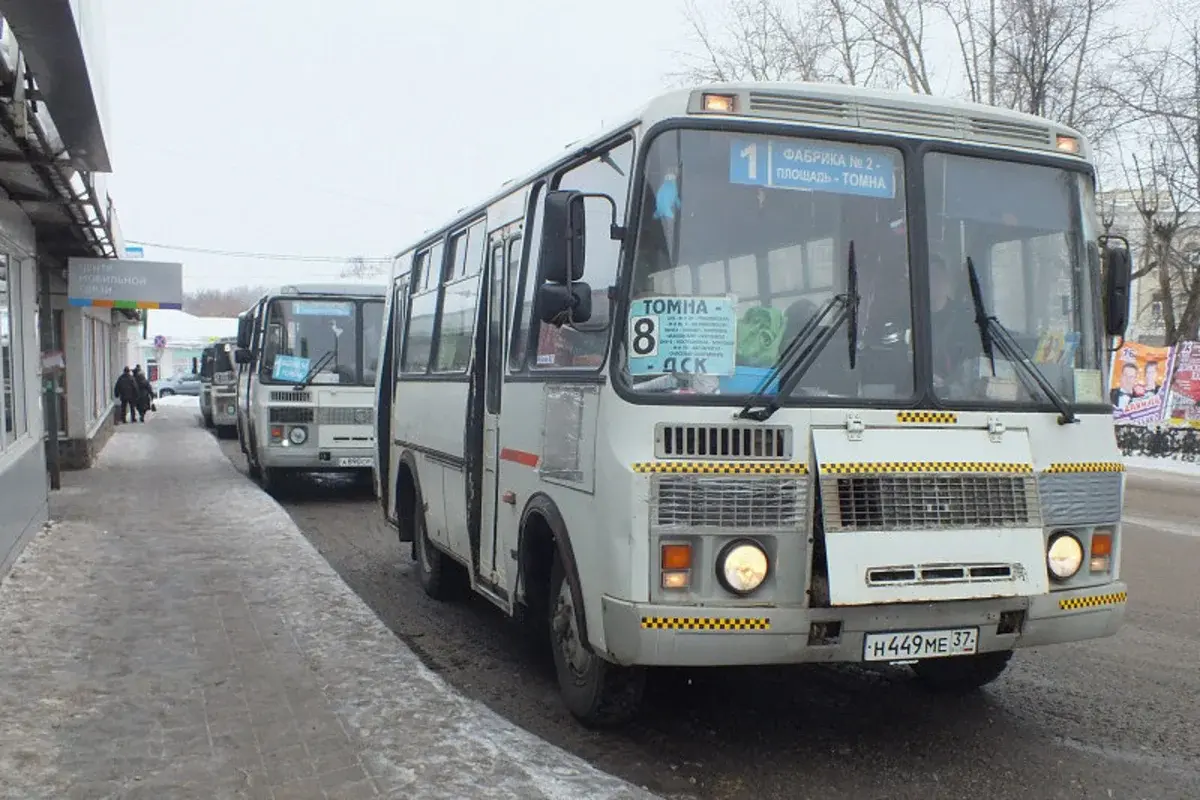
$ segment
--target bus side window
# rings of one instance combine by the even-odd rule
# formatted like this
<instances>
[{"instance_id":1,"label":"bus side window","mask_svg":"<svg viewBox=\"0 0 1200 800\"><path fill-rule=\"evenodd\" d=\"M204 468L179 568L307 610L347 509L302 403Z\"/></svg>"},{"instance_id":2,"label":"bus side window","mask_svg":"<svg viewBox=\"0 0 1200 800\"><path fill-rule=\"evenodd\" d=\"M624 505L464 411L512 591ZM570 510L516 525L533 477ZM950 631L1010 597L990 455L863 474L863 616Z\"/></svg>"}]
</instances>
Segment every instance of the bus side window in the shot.
<instances>
[{"instance_id":1,"label":"bus side window","mask_svg":"<svg viewBox=\"0 0 1200 800\"><path fill-rule=\"evenodd\" d=\"M608 232L612 219L612 208L607 202L591 198L585 205L588 233L583 280L592 286L592 318L579 329L541 325L539 330L537 356L533 366L543 368L598 368L603 361L610 323L609 288L615 285L622 244L609 238ZM561 175L556 188L607 194L615 201L619 222L624 222L632 165L634 148L632 140L626 140L600 155L571 168Z\"/></svg>"},{"instance_id":2,"label":"bus side window","mask_svg":"<svg viewBox=\"0 0 1200 800\"><path fill-rule=\"evenodd\" d=\"M480 269L486 234L484 222L478 222L452 237L440 299L439 323L434 371L441 373L464 373L470 361L480 280Z\"/></svg>"}]
</instances>

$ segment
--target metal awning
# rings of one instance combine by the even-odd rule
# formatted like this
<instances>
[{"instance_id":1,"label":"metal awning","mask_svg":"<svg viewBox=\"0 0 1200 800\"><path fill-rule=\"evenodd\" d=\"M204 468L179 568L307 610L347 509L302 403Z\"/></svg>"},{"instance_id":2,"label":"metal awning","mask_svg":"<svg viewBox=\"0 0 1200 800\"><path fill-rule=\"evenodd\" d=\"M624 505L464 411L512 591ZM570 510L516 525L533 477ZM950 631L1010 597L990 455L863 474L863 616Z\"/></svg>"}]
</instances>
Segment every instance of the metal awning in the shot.
<instances>
[{"instance_id":1,"label":"metal awning","mask_svg":"<svg viewBox=\"0 0 1200 800\"><path fill-rule=\"evenodd\" d=\"M97 92L88 65L80 32L70 0L4 0L2 10L6 24L10 25L38 87L41 99L45 104L63 142L72 155L85 169L98 172L112 172L97 100Z\"/></svg>"}]
</instances>

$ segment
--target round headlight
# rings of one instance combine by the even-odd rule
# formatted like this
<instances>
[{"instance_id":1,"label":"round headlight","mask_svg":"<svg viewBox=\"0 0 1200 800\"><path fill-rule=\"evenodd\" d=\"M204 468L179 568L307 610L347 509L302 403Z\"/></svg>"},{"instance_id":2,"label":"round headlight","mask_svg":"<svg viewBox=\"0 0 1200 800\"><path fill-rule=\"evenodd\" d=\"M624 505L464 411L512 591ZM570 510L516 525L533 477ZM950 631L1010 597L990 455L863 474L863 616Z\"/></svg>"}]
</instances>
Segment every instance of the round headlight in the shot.
<instances>
[{"instance_id":1,"label":"round headlight","mask_svg":"<svg viewBox=\"0 0 1200 800\"><path fill-rule=\"evenodd\" d=\"M292 427L289 432L289 440L295 445L302 445L307 439L307 432L305 428L299 427Z\"/></svg>"},{"instance_id":2,"label":"round headlight","mask_svg":"<svg viewBox=\"0 0 1200 800\"><path fill-rule=\"evenodd\" d=\"M757 543L747 540L740 540L731 543L723 549L717 560L717 574L722 586L731 592L741 595L748 594L756 590L764 581L768 573L769 565L766 553Z\"/></svg>"},{"instance_id":3,"label":"round headlight","mask_svg":"<svg viewBox=\"0 0 1200 800\"><path fill-rule=\"evenodd\" d=\"M1084 556L1084 550L1079 540L1069 533L1055 533L1050 539L1047 550L1047 564L1051 575L1060 580L1066 580L1075 575L1081 567Z\"/></svg>"}]
</instances>

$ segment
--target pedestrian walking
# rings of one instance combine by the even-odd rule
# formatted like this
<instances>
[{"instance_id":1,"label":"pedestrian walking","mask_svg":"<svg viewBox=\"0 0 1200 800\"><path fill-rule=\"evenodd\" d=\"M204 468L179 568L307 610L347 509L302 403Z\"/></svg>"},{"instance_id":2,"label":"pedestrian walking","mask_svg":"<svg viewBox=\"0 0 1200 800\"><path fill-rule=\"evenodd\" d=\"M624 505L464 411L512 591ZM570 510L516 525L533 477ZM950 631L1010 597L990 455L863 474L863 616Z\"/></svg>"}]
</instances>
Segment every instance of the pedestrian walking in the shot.
<instances>
[{"instance_id":1,"label":"pedestrian walking","mask_svg":"<svg viewBox=\"0 0 1200 800\"><path fill-rule=\"evenodd\" d=\"M145 413L153 408L153 390L149 381L142 371L140 365L135 365L133 376L137 390L136 401L136 408L138 415L138 421L145 423Z\"/></svg>"},{"instance_id":2,"label":"pedestrian walking","mask_svg":"<svg viewBox=\"0 0 1200 800\"><path fill-rule=\"evenodd\" d=\"M126 366L121 374L115 382L114 397L121 403L120 418L121 423L135 421L135 415L138 396L138 388L136 380L131 372L130 368Z\"/></svg>"}]
</instances>

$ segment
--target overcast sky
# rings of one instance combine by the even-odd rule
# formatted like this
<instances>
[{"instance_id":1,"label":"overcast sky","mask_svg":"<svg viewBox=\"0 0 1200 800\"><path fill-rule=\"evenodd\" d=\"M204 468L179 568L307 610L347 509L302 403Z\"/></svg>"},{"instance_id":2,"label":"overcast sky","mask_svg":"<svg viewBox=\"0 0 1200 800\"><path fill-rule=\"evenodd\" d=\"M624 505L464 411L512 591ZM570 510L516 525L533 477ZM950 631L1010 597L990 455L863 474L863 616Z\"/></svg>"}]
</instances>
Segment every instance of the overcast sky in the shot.
<instances>
[{"instance_id":1,"label":"overcast sky","mask_svg":"<svg viewBox=\"0 0 1200 800\"><path fill-rule=\"evenodd\" d=\"M506 180L526 172L668 87L689 39L680 0L608 0L603 4L540 0L436 0L205 0L105 0L113 195L127 239L226 250L332 256L390 256L464 206L483 200ZM338 276L339 264L291 264L146 248L146 258L185 263L185 289L277 282L293 277L320 280Z\"/></svg>"}]
</instances>

